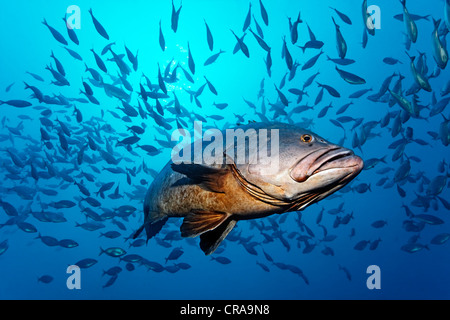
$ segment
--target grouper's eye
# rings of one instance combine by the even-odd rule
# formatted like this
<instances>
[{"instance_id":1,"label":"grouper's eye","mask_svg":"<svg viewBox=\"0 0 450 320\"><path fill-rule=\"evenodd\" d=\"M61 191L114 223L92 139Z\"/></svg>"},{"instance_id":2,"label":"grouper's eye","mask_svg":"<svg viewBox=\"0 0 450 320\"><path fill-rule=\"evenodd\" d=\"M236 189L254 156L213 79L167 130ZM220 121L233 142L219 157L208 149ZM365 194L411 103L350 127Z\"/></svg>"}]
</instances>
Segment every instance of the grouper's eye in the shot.
<instances>
[{"instance_id":1,"label":"grouper's eye","mask_svg":"<svg viewBox=\"0 0 450 320\"><path fill-rule=\"evenodd\" d=\"M313 138L311 135L307 134L303 134L301 137L301 141L305 143L309 143L312 142Z\"/></svg>"}]
</instances>

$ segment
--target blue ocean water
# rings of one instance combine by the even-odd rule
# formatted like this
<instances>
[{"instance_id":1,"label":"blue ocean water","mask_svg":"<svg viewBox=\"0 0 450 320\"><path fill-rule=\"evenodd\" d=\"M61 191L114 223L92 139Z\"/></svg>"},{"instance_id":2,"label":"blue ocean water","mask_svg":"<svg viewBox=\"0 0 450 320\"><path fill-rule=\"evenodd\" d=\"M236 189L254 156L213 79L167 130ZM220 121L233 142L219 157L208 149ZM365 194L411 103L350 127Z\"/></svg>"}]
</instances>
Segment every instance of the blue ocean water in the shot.
<instances>
[{"instance_id":1,"label":"blue ocean water","mask_svg":"<svg viewBox=\"0 0 450 320\"><path fill-rule=\"evenodd\" d=\"M250 30L242 30L249 11L249 1L194 1L166 1L52 1L44 3L19 0L1 5L0 95L2 115L1 141L0 288L0 299L444 299L450 298L448 227L449 220L448 143L448 68L439 70L433 56L433 20L441 19L440 33L445 47L444 1L406 1L408 12L416 15L417 41L405 49L406 25L393 17L404 12L400 2L383 0L367 3L375 6L376 31L363 48L362 1L262 1L268 15L268 26L262 18L260 1L251 1L250 29L257 34L259 25L273 62L268 75L267 54ZM171 219L160 234L145 244L133 248L131 236L143 221L143 198L154 177L170 159L171 148L163 145L179 122L192 132L193 120L207 119L207 126L223 129L240 122L235 113L248 121L276 121L302 124L320 136L351 149L365 160L380 159L372 168L366 168L346 188L298 213L292 212L252 221L241 221L213 256L205 256L195 240L179 237L180 219ZM415 90L420 112L412 116L397 103L390 106L391 94L385 91L376 97L384 80L395 73L389 87L392 91L402 74L402 94L411 104L414 94L410 94L415 82L408 55L415 56L414 65L429 81L432 91ZM149 93L148 81L158 87L158 67L163 75L168 64L168 75L177 70L175 81L165 78L168 96L159 98L165 115L156 110L156 100L148 96L146 108L139 84ZM97 71L104 81L130 96L129 104L136 113L139 105L146 112L127 117L120 99L106 94L105 86L86 70L85 65ZM97 260L92 267L81 269L81 289L67 289L67 267L87 258ZM80 44L72 42L62 19L70 5L78 6L80 15L66 14L81 24L75 31ZM326 58L339 59L333 17L346 42L348 65L339 65ZM128 265L125 261L100 253L102 249L117 247L140 257ZM61 62L69 85L61 86L46 66L59 71L51 53ZM368 266L378 265L380 289L368 289ZM365 79L366 84L349 84L336 72L336 67ZM133 136L131 126L146 130L128 149L116 141ZM319 72L299 103L292 89L302 90L306 79ZM283 42L294 62L300 64L290 81ZM297 42L292 43L288 17L294 23L301 11ZM332 87L340 94L337 98L324 89L322 99L316 103L320 88L315 81ZM243 39L250 57L240 51L233 53L237 40L230 30ZM177 32L172 31L172 6L181 7ZM62 35L68 44L63 46L41 21L45 20ZM312 38L308 27L323 47L300 49ZM89 9L107 32L109 41L96 30ZM40 101L32 89L25 89L24 81L49 97ZM96 223L103 227L93 232L78 226L83 223ZM88 84L99 104L89 102L83 81ZM301 70L303 65L323 50L316 63L309 69ZM212 51L208 45L205 21L209 26L214 42ZM161 151L148 154L137 145L152 145ZM108 72L102 72L91 49L103 60ZM115 277L103 273L116 265L122 269ZM373 89L357 99L348 96L361 89ZM205 66L204 61L223 49L217 61ZM289 105L282 104L274 85L288 98ZM121 234L113 240L101 235L111 230ZM90 203L75 182L80 183L90 192ZM125 45L137 59L136 69L127 55ZM74 248L63 247L63 238L78 243ZM189 67L188 44L195 66L195 75ZM128 66L129 75L124 77L117 60ZM163 52L159 42L160 24L166 45ZM102 198L99 189L107 183L113 183ZM121 161L109 164L102 151ZM175 95L183 109L181 115L175 111ZM205 85L205 76L217 91L217 96ZM166 259L181 248L182 254L176 260ZM407 162L411 165L406 174L397 180ZM65 48L80 54L82 61L75 59ZM399 59L394 65L382 61L387 57ZM100 53L109 43L117 58L110 52ZM293 109L305 105L313 107L299 113ZM345 112L337 114L341 106L352 102ZM395 157L400 146L404 146L403 156ZM160 114L166 127L154 121ZM61 200L70 201L69 208L61 207ZM54 217L64 217L64 222L51 222ZM213 104L228 103L222 111ZM331 103L324 117L320 112ZM120 197L112 198L117 187ZM372 223L385 220L381 227ZM32 105L17 108L26 101ZM342 13L352 20L349 25ZM83 117L77 119L76 108Z\"/></svg>"}]
</instances>

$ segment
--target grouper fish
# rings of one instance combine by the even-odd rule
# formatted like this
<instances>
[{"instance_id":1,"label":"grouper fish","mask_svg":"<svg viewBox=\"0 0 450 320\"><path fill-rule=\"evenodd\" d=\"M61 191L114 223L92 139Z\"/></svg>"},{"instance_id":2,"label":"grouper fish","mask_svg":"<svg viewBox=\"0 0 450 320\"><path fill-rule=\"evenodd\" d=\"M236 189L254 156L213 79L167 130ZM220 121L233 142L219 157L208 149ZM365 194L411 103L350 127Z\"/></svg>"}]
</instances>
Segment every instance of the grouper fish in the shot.
<instances>
[{"instance_id":1,"label":"grouper fish","mask_svg":"<svg viewBox=\"0 0 450 320\"><path fill-rule=\"evenodd\" d=\"M246 156L244 161L237 161L237 157L230 155L234 144L235 156L239 150L239 141L224 148L223 156L227 161L216 161L209 165L204 163L175 163L170 160L156 177L146 193L144 204L144 224L134 233L134 239L145 229L148 240L159 232L169 217L185 218L180 228L182 237L193 237L200 236L200 246L206 255L213 253L239 220L246 220L266 217L270 215L302 210L340 189L357 176L363 167L363 160L350 150L329 142L312 132L297 126L278 123L252 123L235 128L235 133L241 128L250 141L252 135L266 128L267 144L271 145L278 144L278 153L272 152L271 157L277 156L278 162L276 168L262 161L250 162ZM270 133L278 132L278 139L274 138ZM244 143L245 150L249 151L249 143ZM258 153L263 148L258 145Z\"/></svg>"}]
</instances>

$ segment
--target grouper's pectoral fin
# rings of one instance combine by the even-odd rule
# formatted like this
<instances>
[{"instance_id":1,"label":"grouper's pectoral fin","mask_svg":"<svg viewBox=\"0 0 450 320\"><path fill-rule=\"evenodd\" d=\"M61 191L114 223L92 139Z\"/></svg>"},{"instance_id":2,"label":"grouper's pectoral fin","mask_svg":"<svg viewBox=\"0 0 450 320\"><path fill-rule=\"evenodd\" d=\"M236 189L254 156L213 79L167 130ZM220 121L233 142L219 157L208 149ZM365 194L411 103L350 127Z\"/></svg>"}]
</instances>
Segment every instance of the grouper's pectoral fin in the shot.
<instances>
[{"instance_id":1,"label":"grouper's pectoral fin","mask_svg":"<svg viewBox=\"0 0 450 320\"><path fill-rule=\"evenodd\" d=\"M200 235L200 247L206 255L208 255L214 252L222 241L230 232L236 224L236 220L232 219L229 213L218 211L194 210L185 217L180 228L182 237L195 237Z\"/></svg>"},{"instance_id":2,"label":"grouper's pectoral fin","mask_svg":"<svg viewBox=\"0 0 450 320\"><path fill-rule=\"evenodd\" d=\"M237 224L235 220L230 218L231 215L225 212L200 210L194 210L187 215L184 219L180 228L182 237L194 237L201 235L200 247L204 251L206 255L213 253L219 245L233 228Z\"/></svg>"},{"instance_id":3,"label":"grouper's pectoral fin","mask_svg":"<svg viewBox=\"0 0 450 320\"><path fill-rule=\"evenodd\" d=\"M180 228L182 237L195 237L204 233L212 230L216 228L226 220L230 215L225 212L215 211L197 210L193 210L185 217L182 224Z\"/></svg>"},{"instance_id":4,"label":"grouper's pectoral fin","mask_svg":"<svg viewBox=\"0 0 450 320\"><path fill-rule=\"evenodd\" d=\"M190 179L193 183L198 185L204 189L212 192L223 193L223 185L224 179L226 175L231 173L228 167L220 168L215 168L197 164L187 164L182 163L178 164L172 164L171 167L173 171L183 174Z\"/></svg>"}]
</instances>

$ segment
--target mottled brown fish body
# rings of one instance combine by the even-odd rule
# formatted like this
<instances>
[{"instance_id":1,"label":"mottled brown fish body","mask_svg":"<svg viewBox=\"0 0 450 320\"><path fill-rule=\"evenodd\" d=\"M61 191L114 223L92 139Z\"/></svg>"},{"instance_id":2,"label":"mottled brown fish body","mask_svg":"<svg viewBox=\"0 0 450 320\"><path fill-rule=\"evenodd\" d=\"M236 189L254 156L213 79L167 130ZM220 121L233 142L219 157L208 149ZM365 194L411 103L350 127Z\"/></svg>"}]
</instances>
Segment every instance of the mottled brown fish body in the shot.
<instances>
[{"instance_id":1,"label":"mottled brown fish body","mask_svg":"<svg viewBox=\"0 0 450 320\"><path fill-rule=\"evenodd\" d=\"M223 191L222 193L208 191L197 185L188 184L174 186L178 180L185 178L183 174L173 171L169 162L164 168L155 180L156 181L148 191L144 206L150 213L154 213L153 217L165 218L166 217L184 217L194 210L217 211L230 213L238 220L262 217L284 211L279 206L275 206L258 200L245 191L235 177L231 174L226 175Z\"/></svg>"},{"instance_id":2,"label":"mottled brown fish body","mask_svg":"<svg viewBox=\"0 0 450 320\"><path fill-rule=\"evenodd\" d=\"M258 161L255 163L246 158L244 160L231 156L233 150L259 153L262 146L253 149L242 139L244 145L235 145L225 149L223 153L223 164L216 162L212 165L181 162L176 164L169 162L154 180L147 193L144 203L144 225L135 233L136 238L144 228L149 239L156 235L164 225L168 218L175 217L184 218L180 229L182 237L193 237L200 236L200 247L207 254L211 254L233 228L237 221L264 217L273 214L301 210L340 189L355 177L362 170L363 161L350 150L331 143L309 131L293 125L277 123L254 123L244 126L240 126L238 130L244 131L249 141L264 132L271 130L270 147L277 146L274 150L270 149L273 162ZM256 140L260 141L261 135Z\"/></svg>"}]
</instances>

